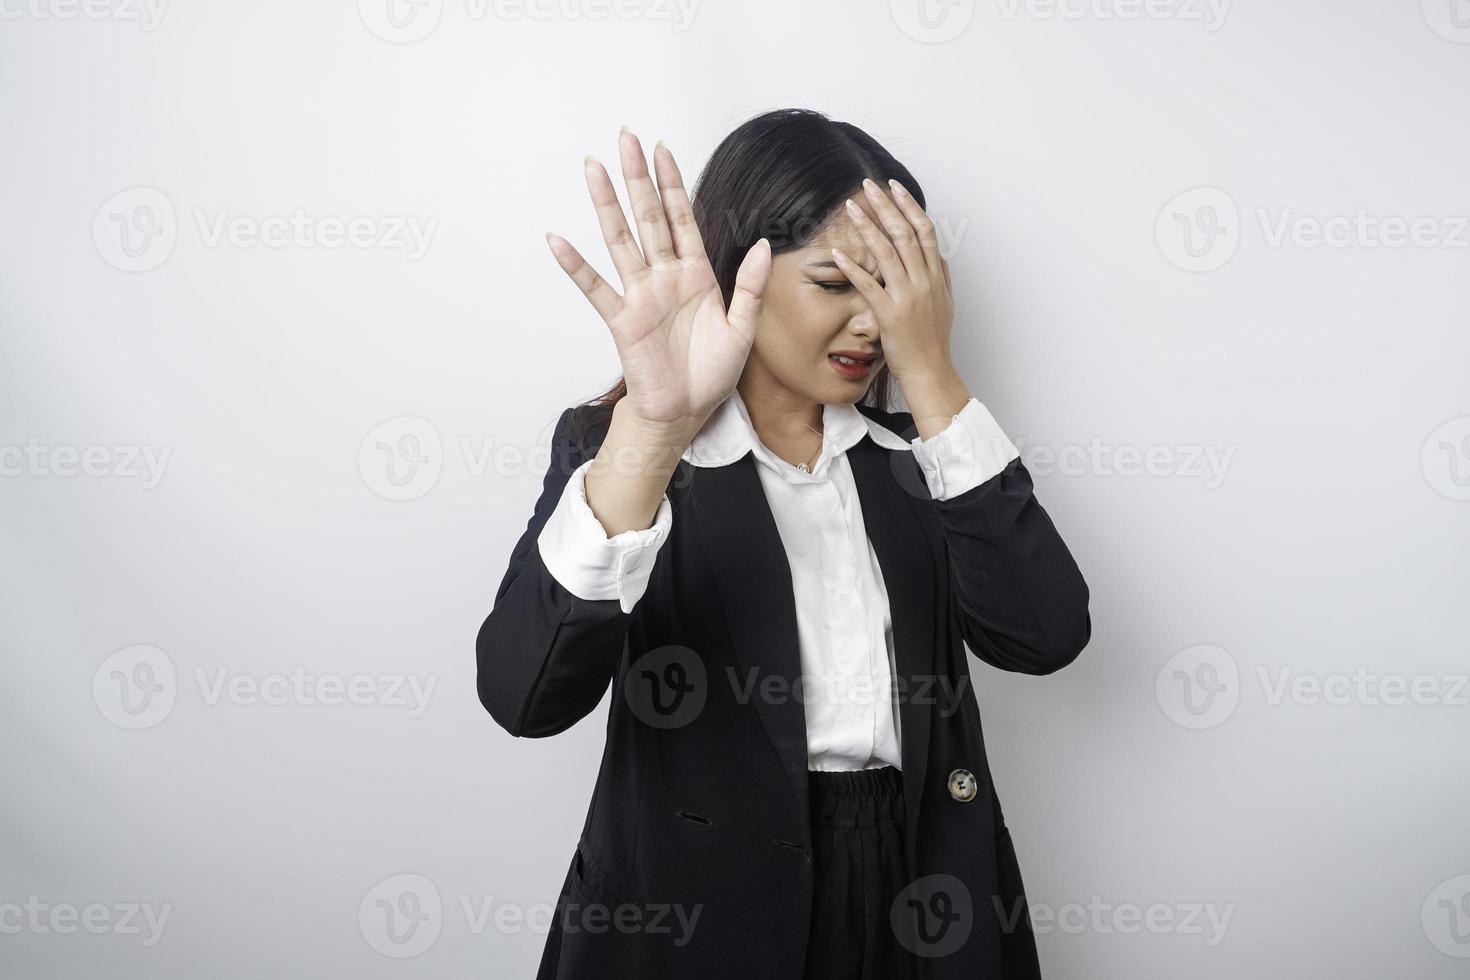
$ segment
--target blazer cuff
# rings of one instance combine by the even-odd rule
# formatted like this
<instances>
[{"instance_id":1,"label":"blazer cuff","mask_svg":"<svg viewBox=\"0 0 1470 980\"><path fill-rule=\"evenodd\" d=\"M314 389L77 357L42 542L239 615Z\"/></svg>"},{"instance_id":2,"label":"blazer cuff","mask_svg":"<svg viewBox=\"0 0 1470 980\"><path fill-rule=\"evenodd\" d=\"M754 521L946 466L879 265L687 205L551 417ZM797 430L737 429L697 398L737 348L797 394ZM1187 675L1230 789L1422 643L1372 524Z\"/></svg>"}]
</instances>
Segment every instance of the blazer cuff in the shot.
<instances>
[{"instance_id":1,"label":"blazer cuff","mask_svg":"<svg viewBox=\"0 0 1470 980\"><path fill-rule=\"evenodd\" d=\"M594 460L589 459L572 472L555 508L538 535L537 546L542 562L559 584L574 595L585 600L617 599L623 613L630 613L645 591L662 542L668 537L672 522L672 507L666 493L661 500L652 526L646 529L624 531L610 537L587 503L585 483L586 472Z\"/></svg>"},{"instance_id":2,"label":"blazer cuff","mask_svg":"<svg viewBox=\"0 0 1470 980\"><path fill-rule=\"evenodd\" d=\"M950 425L926 441L918 436L910 441L913 453L923 473L932 497L942 501L958 496L998 475L1013 460L1019 457L1019 452L984 405L973 396L961 411L953 416Z\"/></svg>"}]
</instances>

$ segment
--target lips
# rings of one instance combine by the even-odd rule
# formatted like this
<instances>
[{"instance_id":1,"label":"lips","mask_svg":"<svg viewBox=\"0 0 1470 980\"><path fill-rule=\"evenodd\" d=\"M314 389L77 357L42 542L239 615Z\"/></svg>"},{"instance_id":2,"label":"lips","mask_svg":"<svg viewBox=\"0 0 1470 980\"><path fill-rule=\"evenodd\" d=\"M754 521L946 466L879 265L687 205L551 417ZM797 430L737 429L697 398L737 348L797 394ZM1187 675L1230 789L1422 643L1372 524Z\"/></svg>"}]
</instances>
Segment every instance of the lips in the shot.
<instances>
[{"instance_id":1,"label":"lips","mask_svg":"<svg viewBox=\"0 0 1470 980\"><path fill-rule=\"evenodd\" d=\"M858 352L838 352L828 354L828 359L834 370L842 377L849 380L861 380L867 377L872 370L877 358L877 354L862 355Z\"/></svg>"},{"instance_id":2,"label":"lips","mask_svg":"<svg viewBox=\"0 0 1470 980\"><path fill-rule=\"evenodd\" d=\"M878 354L853 351L829 352L828 358L837 362L857 366L864 365L871 366L877 359Z\"/></svg>"}]
</instances>

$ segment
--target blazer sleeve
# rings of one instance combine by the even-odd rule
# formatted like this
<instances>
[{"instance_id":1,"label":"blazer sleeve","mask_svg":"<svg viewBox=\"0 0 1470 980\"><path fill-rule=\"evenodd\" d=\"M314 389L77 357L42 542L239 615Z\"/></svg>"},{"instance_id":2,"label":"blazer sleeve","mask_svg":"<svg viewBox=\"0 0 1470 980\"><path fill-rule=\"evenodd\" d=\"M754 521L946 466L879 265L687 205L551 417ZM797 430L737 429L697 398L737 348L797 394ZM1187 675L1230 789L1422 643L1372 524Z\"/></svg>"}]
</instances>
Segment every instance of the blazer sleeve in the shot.
<instances>
[{"instance_id":1,"label":"blazer sleeve","mask_svg":"<svg viewBox=\"0 0 1470 980\"><path fill-rule=\"evenodd\" d=\"M568 498L580 491L580 483L569 485L596 453L595 447L583 452L567 434L574 409L567 409L557 422L552 439L551 459L535 509L514 549L490 611L479 630L476 643L478 697L484 707L504 730L517 737L546 737L565 731L592 711L601 700L623 654L633 605L642 593L653 558L671 523L667 495L661 504L654 528L592 537L585 521L592 518L583 497ZM542 544L552 545L551 565L563 569L560 580L542 555Z\"/></svg>"},{"instance_id":2,"label":"blazer sleeve","mask_svg":"<svg viewBox=\"0 0 1470 980\"><path fill-rule=\"evenodd\" d=\"M946 544L951 588L964 641L980 659L1001 669L1037 675L1053 673L1073 662L1090 639L1089 589L1074 559L1034 492L1032 480L1016 449L981 403L972 399L947 428L928 440L912 439L913 452L931 492Z\"/></svg>"}]
</instances>

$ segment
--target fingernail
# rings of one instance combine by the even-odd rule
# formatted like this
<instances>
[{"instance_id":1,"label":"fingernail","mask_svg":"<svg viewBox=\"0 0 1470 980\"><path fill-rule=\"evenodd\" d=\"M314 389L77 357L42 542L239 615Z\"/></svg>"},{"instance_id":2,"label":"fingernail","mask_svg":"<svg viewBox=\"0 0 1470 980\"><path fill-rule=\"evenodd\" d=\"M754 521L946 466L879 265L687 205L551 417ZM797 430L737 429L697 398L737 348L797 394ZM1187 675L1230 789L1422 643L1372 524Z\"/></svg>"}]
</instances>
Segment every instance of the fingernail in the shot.
<instances>
[{"instance_id":1,"label":"fingernail","mask_svg":"<svg viewBox=\"0 0 1470 980\"><path fill-rule=\"evenodd\" d=\"M620 135L623 133L630 133L631 131L627 125L623 125L620 129Z\"/></svg>"},{"instance_id":2,"label":"fingernail","mask_svg":"<svg viewBox=\"0 0 1470 980\"><path fill-rule=\"evenodd\" d=\"M849 198L845 202L846 207L850 215L854 218L860 220L863 216L861 208L855 204L853 200Z\"/></svg>"},{"instance_id":3,"label":"fingernail","mask_svg":"<svg viewBox=\"0 0 1470 980\"><path fill-rule=\"evenodd\" d=\"M895 194L902 194L907 196L908 193L904 187L899 182L894 179L890 179L889 184Z\"/></svg>"},{"instance_id":4,"label":"fingernail","mask_svg":"<svg viewBox=\"0 0 1470 980\"><path fill-rule=\"evenodd\" d=\"M876 183L870 178L864 178L863 183L864 188L870 193L875 195L879 193L879 189Z\"/></svg>"},{"instance_id":5,"label":"fingernail","mask_svg":"<svg viewBox=\"0 0 1470 980\"><path fill-rule=\"evenodd\" d=\"M833 256L839 263L847 261L847 257L845 255L840 249L834 247L830 249Z\"/></svg>"}]
</instances>

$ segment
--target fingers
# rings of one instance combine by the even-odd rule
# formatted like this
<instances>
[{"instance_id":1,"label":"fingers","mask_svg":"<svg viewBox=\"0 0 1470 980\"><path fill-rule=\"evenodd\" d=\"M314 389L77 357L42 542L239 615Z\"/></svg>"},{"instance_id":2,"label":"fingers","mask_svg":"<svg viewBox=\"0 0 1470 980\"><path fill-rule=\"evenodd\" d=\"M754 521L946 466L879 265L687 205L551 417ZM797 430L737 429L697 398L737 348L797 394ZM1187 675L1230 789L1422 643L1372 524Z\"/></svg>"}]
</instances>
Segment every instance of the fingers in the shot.
<instances>
[{"instance_id":1,"label":"fingers","mask_svg":"<svg viewBox=\"0 0 1470 980\"><path fill-rule=\"evenodd\" d=\"M839 268L858 291L875 310L884 308L890 299L883 286L861 266L839 249L835 247L831 249L833 257Z\"/></svg>"},{"instance_id":2,"label":"fingers","mask_svg":"<svg viewBox=\"0 0 1470 980\"><path fill-rule=\"evenodd\" d=\"M547 232L545 238L558 264L581 290L603 319L610 324L613 318L621 307L622 298L593 268L570 243L551 232Z\"/></svg>"},{"instance_id":3,"label":"fingers","mask_svg":"<svg viewBox=\"0 0 1470 980\"><path fill-rule=\"evenodd\" d=\"M675 252L681 258L705 258L706 254L688 195L683 184L681 173L670 149L660 140L654 147L654 165L660 197L666 210Z\"/></svg>"},{"instance_id":4,"label":"fingers","mask_svg":"<svg viewBox=\"0 0 1470 980\"><path fill-rule=\"evenodd\" d=\"M662 261L671 261L675 258L671 236L664 208L649 173L645 157L637 137L625 126L619 136L620 161L645 260L650 265Z\"/></svg>"},{"instance_id":5,"label":"fingers","mask_svg":"<svg viewBox=\"0 0 1470 980\"><path fill-rule=\"evenodd\" d=\"M868 178L862 183L868 199L877 214L880 225L900 259L909 280L916 282L929 280L927 263L919 243L919 237L909 219L895 204L892 198L880 188L876 182Z\"/></svg>"},{"instance_id":6,"label":"fingers","mask_svg":"<svg viewBox=\"0 0 1470 980\"><path fill-rule=\"evenodd\" d=\"M937 281L942 276L941 265L942 258L940 254L936 227L919 203L897 180L890 179L889 184L895 202L898 208L907 219L917 237L930 280Z\"/></svg>"},{"instance_id":7,"label":"fingers","mask_svg":"<svg viewBox=\"0 0 1470 980\"><path fill-rule=\"evenodd\" d=\"M884 281L884 288L897 288L909 281L909 274L890 239L854 201L848 199L845 203L848 215L867 248L875 257Z\"/></svg>"},{"instance_id":8,"label":"fingers","mask_svg":"<svg viewBox=\"0 0 1470 980\"><path fill-rule=\"evenodd\" d=\"M610 179L603 165L590 156L585 157L584 171L603 237L614 265L624 286L644 275L646 264L630 229Z\"/></svg>"},{"instance_id":9,"label":"fingers","mask_svg":"<svg viewBox=\"0 0 1470 980\"><path fill-rule=\"evenodd\" d=\"M737 272L727 319L747 340L753 342L756 334L756 323L765 294L772 262L770 244L764 236L748 251Z\"/></svg>"}]
</instances>

